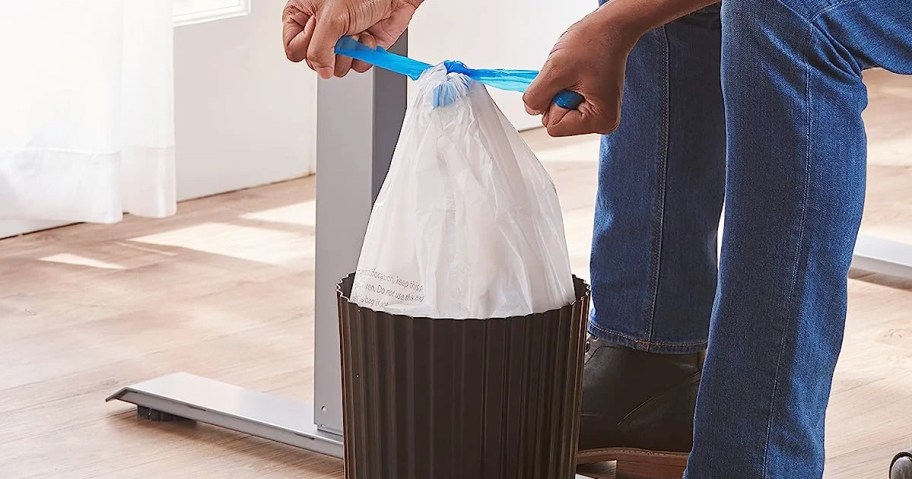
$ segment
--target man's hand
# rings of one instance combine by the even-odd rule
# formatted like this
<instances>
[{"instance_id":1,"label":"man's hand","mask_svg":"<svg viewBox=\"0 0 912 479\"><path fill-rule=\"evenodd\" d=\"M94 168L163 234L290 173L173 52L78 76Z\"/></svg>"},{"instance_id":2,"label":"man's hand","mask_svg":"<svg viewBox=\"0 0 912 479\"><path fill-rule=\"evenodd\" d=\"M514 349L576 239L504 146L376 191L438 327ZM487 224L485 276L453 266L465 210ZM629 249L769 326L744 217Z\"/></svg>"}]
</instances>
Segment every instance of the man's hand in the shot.
<instances>
[{"instance_id":1,"label":"man's hand","mask_svg":"<svg viewBox=\"0 0 912 479\"><path fill-rule=\"evenodd\" d=\"M347 57L334 55L334 48L337 41L345 35L357 36L358 40L370 46L390 47L405 30L421 0L289 0L283 12L283 37L286 55L292 62L299 62L303 60L323 78L342 77L352 69L361 72L367 71L371 65Z\"/></svg>"},{"instance_id":2,"label":"man's hand","mask_svg":"<svg viewBox=\"0 0 912 479\"><path fill-rule=\"evenodd\" d=\"M524 94L527 113L544 115L542 122L551 136L566 136L590 133L606 134L614 130L619 123L627 57L635 44L644 33L720 0L611 0L570 28L557 42L540 74ZM575 91L584 96L585 100L576 110L567 110L552 104L555 94L564 89Z\"/></svg>"},{"instance_id":3,"label":"man's hand","mask_svg":"<svg viewBox=\"0 0 912 479\"><path fill-rule=\"evenodd\" d=\"M542 122L551 136L566 136L593 133L605 134L614 130L619 123L627 58L639 35L615 22L612 12L607 5L581 20L564 33L554 47L540 74L530 86L523 97L528 114L543 114ZM585 99L576 110L567 110L552 103L554 96L564 89L579 92Z\"/></svg>"}]
</instances>

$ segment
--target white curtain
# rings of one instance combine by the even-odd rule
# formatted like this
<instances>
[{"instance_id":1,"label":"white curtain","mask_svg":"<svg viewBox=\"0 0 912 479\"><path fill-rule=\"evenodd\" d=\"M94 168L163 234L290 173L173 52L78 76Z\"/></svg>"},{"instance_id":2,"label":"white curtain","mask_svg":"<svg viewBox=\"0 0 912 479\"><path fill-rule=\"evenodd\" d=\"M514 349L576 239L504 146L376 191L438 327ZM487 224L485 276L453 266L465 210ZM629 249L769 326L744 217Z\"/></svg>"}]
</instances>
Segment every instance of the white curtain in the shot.
<instances>
[{"instance_id":1,"label":"white curtain","mask_svg":"<svg viewBox=\"0 0 912 479\"><path fill-rule=\"evenodd\" d=\"M0 4L0 219L50 220L110 223L120 221L124 212L157 218L175 213L172 0L3 0Z\"/></svg>"}]
</instances>

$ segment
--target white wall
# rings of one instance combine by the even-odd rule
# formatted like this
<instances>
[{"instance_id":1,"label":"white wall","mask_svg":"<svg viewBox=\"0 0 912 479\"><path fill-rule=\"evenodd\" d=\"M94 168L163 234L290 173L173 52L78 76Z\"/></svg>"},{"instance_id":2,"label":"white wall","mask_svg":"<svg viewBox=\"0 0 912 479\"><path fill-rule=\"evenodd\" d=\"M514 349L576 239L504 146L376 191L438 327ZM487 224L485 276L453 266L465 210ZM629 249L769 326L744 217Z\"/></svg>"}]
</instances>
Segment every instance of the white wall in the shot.
<instances>
[{"instance_id":1,"label":"white wall","mask_svg":"<svg viewBox=\"0 0 912 479\"><path fill-rule=\"evenodd\" d=\"M540 69L555 42L567 28L597 7L597 0L428 0L423 3L411 25L409 36L409 56L430 63L436 63L448 59L461 60L470 67L491 68ZM517 128L524 129L540 126L539 119L525 114L520 94L489 89L498 105Z\"/></svg>"},{"instance_id":2,"label":"white wall","mask_svg":"<svg viewBox=\"0 0 912 479\"><path fill-rule=\"evenodd\" d=\"M286 0L253 0L249 15L210 22L177 27L175 31L175 106L178 195L180 199L194 198L298 177L315 171L316 75L304 65L287 62L282 45L280 17Z\"/></svg>"}]
</instances>

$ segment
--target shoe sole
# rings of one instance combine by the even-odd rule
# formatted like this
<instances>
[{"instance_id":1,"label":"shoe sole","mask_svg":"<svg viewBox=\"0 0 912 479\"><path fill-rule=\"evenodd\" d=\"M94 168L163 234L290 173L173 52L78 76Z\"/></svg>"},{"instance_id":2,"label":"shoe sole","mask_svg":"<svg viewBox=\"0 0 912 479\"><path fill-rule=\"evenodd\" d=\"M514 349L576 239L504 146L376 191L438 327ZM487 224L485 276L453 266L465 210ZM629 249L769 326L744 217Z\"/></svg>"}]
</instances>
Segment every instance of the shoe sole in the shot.
<instances>
[{"instance_id":1,"label":"shoe sole","mask_svg":"<svg viewBox=\"0 0 912 479\"><path fill-rule=\"evenodd\" d=\"M616 474L618 478L633 479L680 479L686 467L688 457L687 453L660 451L630 448L605 448L581 451L577 455L577 464L581 465L612 461L616 461Z\"/></svg>"}]
</instances>

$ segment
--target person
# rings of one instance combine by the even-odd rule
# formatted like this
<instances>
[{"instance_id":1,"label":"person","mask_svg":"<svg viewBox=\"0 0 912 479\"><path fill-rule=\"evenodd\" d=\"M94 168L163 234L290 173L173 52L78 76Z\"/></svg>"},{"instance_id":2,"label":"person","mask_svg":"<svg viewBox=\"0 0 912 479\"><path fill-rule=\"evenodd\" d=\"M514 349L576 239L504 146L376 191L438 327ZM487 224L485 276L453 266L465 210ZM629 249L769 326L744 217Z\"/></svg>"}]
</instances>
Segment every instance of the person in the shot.
<instances>
[{"instance_id":1,"label":"person","mask_svg":"<svg viewBox=\"0 0 912 479\"><path fill-rule=\"evenodd\" d=\"M824 464L824 418L845 321L848 271L862 213L865 184L866 140L861 114L867 102L861 71L875 66L905 74L912 73L912 5L908 0L723 0L720 5L708 0L611 0L572 26L558 41L538 77L523 96L528 112L540 115L550 135L603 134L591 268L593 303L585 368L579 460L585 462L625 457L658 464L686 464L686 478L821 478ZM421 0L290 0L284 14L284 42L289 60L305 61L324 78L369 67L334 55L332 46L343 35L355 35L372 44L390 46L405 29ZM580 92L586 99L576 110L564 110L550 101L563 88ZM724 199L724 234L717 265L717 230Z\"/></svg>"}]
</instances>

